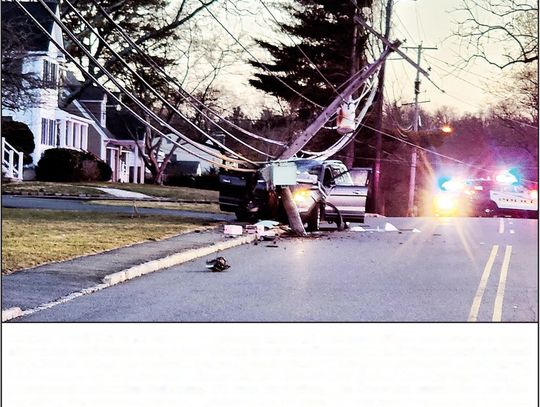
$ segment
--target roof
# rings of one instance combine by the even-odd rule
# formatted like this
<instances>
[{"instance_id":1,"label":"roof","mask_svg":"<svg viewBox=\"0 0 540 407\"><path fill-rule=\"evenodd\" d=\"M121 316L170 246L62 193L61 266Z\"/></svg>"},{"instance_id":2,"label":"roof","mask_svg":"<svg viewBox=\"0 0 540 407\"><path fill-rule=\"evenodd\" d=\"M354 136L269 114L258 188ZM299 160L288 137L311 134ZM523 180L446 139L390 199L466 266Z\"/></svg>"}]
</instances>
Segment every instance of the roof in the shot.
<instances>
[{"instance_id":1,"label":"roof","mask_svg":"<svg viewBox=\"0 0 540 407\"><path fill-rule=\"evenodd\" d=\"M143 140L147 126L130 113L124 110L119 111L113 106L110 107L107 107L106 116L106 127L114 136L117 140L133 140L133 136L136 136L138 140Z\"/></svg>"},{"instance_id":2,"label":"roof","mask_svg":"<svg viewBox=\"0 0 540 407\"><path fill-rule=\"evenodd\" d=\"M3 28L14 24L16 30L11 27L9 31L18 35L24 34L25 40L22 44L25 51L48 51L50 40L26 14L19 8L15 2L10 2L2 1L1 8L1 21ZM21 5L35 17L39 24L45 28L49 34L52 34L54 22L53 18L41 3L37 2L21 2ZM56 14L57 6L56 1L48 1L47 4L52 11Z\"/></svg>"},{"instance_id":3,"label":"roof","mask_svg":"<svg viewBox=\"0 0 540 407\"><path fill-rule=\"evenodd\" d=\"M90 86L85 87L81 93L77 98L80 101L94 101L101 102L104 98L106 94L102 87L94 85L90 85Z\"/></svg>"}]
</instances>

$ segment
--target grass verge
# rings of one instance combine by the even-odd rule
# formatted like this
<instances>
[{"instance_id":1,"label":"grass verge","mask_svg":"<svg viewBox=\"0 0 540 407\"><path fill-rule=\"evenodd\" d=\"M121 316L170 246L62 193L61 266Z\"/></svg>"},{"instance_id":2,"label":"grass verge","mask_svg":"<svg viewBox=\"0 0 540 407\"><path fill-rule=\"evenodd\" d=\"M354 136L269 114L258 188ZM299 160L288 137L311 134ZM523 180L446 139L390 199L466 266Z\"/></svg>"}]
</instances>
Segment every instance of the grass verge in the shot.
<instances>
[{"instance_id":1,"label":"grass verge","mask_svg":"<svg viewBox=\"0 0 540 407\"><path fill-rule=\"evenodd\" d=\"M145 208L168 209L200 212L215 213L226 213L219 210L219 205L210 203L198 204L174 202L162 202L144 201L122 200L93 200L88 202L88 204L94 204L116 206L131 206L135 203L135 208Z\"/></svg>"},{"instance_id":2,"label":"grass verge","mask_svg":"<svg viewBox=\"0 0 540 407\"><path fill-rule=\"evenodd\" d=\"M13 209L2 208L2 274L9 274L18 270L50 262L64 260L82 255L95 253L148 240L156 240L203 228L210 225L202 220L181 218L176 216L143 215L135 217L123 214L86 212L65 212L46 210Z\"/></svg>"},{"instance_id":3,"label":"grass verge","mask_svg":"<svg viewBox=\"0 0 540 407\"><path fill-rule=\"evenodd\" d=\"M218 191L207 190L184 187L169 186L165 186L149 184L114 183L113 183L108 182L104 183L86 183L83 185L110 188L116 188L134 192L142 193L150 196L173 199L184 200L200 200L217 202L219 194Z\"/></svg>"},{"instance_id":4,"label":"grass verge","mask_svg":"<svg viewBox=\"0 0 540 407\"><path fill-rule=\"evenodd\" d=\"M106 193L95 188L97 187L108 188L114 188L141 193L154 197L176 200L196 200L212 202L217 202L219 194L218 191L205 190L185 187L165 186L146 184L116 183L107 182L81 183L62 183L31 181L26 181L18 183L6 183L2 184L2 194L19 194L23 193L32 194L42 193L46 195L53 195L58 194L70 196L78 196L82 194L102 196L110 196Z\"/></svg>"},{"instance_id":5,"label":"grass verge","mask_svg":"<svg viewBox=\"0 0 540 407\"><path fill-rule=\"evenodd\" d=\"M87 195L110 196L106 193L95 188L85 185L65 183L30 181L24 181L26 182L14 183L16 182L2 184L2 194L36 194L41 193L47 195L53 195L58 194L72 196Z\"/></svg>"}]
</instances>

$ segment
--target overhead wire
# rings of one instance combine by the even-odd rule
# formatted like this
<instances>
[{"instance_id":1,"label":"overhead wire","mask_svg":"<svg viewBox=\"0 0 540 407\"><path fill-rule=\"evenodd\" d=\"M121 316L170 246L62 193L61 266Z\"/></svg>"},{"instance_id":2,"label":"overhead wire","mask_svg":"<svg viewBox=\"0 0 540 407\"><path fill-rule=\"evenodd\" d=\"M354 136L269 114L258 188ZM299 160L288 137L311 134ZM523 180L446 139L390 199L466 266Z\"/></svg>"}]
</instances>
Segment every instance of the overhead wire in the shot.
<instances>
[{"instance_id":1,"label":"overhead wire","mask_svg":"<svg viewBox=\"0 0 540 407\"><path fill-rule=\"evenodd\" d=\"M244 158L247 162L254 163L226 146L202 130L167 100L135 70L126 62L124 58L115 51L108 41L105 40L71 3L67 0L65 2L77 15L81 20L92 32L119 61L138 79L171 110L198 130L210 140L225 150L239 157ZM195 109L228 135L239 141L248 147L262 155L269 156L265 153L236 138L235 136L228 132L217 123L210 118L200 109L195 104L191 104Z\"/></svg>"},{"instance_id":2,"label":"overhead wire","mask_svg":"<svg viewBox=\"0 0 540 407\"><path fill-rule=\"evenodd\" d=\"M462 81L478 89L490 94L494 96L498 96L498 95L474 83L467 80L461 76L457 75L456 74L441 67L439 64L431 64L449 75L453 76L453 77ZM478 109L482 109L483 107L466 100L458 97L452 94L446 93L454 99L464 103L470 106ZM538 130L538 127L515 119L508 118L506 119L524 126L533 128Z\"/></svg>"},{"instance_id":3,"label":"overhead wire","mask_svg":"<svg viewBox=\"0 0 540 407\"><path fill-rule=\"evenodd\" d=\"M178 81L178 80L170 75L146 54L137 43L132 40L126 33L124 29L117 23L112 18L107 12L96 0L91 0L94 4L105 17L119 32L122 36L143 58L146 61L163 77L174 84L178 88L178 92L187 99L192 99L195 103L185 100L195 107L197 104L203 106L206 110L219 119L227 123L232 127L246 135L261 141L282 146L286 144L285 143L263 137L252 132L250 132L237 125L231 121L223 117L213 109L206 105L192 94L184 90L182 85ZM200 113L204 115L204 112Z\"/></svg>"},{"instance_id":4,"label":"overhead wire","mask_svg":"<svg viewBox=\"0 0 540 407\"><path fill-rule=\"evenodd\" d=\"M256 170L234 167L213 161L181 145L178 141L174 140L143 118L126 104L111 91L101 85L98 80L69 53L63 47L39 22L21 3L19 0L15 0L16 5L30 18L40 31L42 31L57 48L61 52L65 54L81 71L97 85L103 88L104 91L128 111L136 118L142 122L147 123L148 127L159 133L181 149L190 153L204 161L210 162L220 168L233 169L242 172L253 172ZM206 147L194 142L182 134L178 132L183 140L185 140L199 150L217 158L220 158L227 162L241 162L230 157L217 154ZM42 4L56 21L56 15L40 0ZM113 78L109 78L114 84L115 80Z\"/></svg>"},{"instance_id":5,"label":"overhead wire","mask_svg":"<svg viewBox=\"0 0 540 407\"><path fill-rule=\"evenodd\" d=\"M339 141L329 148L320 153L316 153L310 158L322 160L326 159L335 154L348 145L355 138L359 131L360 125L361 125L367 111L372 104L377 91L378 76L377 74L378 70L373 73L373 80L370 85L371 92L358 116L355 120L355 129L351 132L343 136Z\"/></svg>"},{"instance_id":6,"label":"overhead wire","mask_svg":"<svg viewBox=\"0 0 540 407\"><path fill-rule=\"evenodd\" d=\"M279 82L290 90L298 96L315 106L319 108L324 108L320 105L307 97L289 85L281 78L273 72L263 63L237 39L235 35L211 12L207 7L206 10L212 17L228 34L238 45L260 65L265 70Z\"/></svg>"},{"instance_id":7,"label":"overhead wire","mask_svg":"<svg viewBox=\"0 0 540 407\"><path fill-rule=\"evenodd\" d=\"M320 70L317 65L313 62L300 46L296 43L290 34L286 30L285 33L295 46L312 66L321 77L331 88L335 94L341 97L341 94L337 91L336 87L332 84ZM264 0L259 0L260 2L267 11L278 25L280 24L276 17L263 1ZM341 99L345 102L343 98Z\"/></svg>"},{"instance_id":8,"label":"overhead wire","mask_svg":"<svg viewBox=\"0 0 540 407\"><path fill-rule=\"evenodd\" d=\"M77 38L52 11L45 2L44 0L38 0L52 17L62 31L68 35L71 39L89 59L92 63L104 73L120 91L130 98L136 105L148 114L155 120L163 126L166 127L183 140L190 144L195 145L193 141L179 132L156 114L135 96L131 93L123 86L119 82L98 60L89 52ZM229 157L221 155L216 155L209 147L199 148L200 150L210 154L214 154L218 158L226 159L240 163L243 162L248 162L255 164L249 160L243 159L239 160ZM201 132L206 135L205 132L192 122L188 122ZM215 139L216 144L225 147ZM214 141L212 137L207 135L208 138ZM236 154L234 151L230 150L229 152Z\"/></svg>"}]
</instances>

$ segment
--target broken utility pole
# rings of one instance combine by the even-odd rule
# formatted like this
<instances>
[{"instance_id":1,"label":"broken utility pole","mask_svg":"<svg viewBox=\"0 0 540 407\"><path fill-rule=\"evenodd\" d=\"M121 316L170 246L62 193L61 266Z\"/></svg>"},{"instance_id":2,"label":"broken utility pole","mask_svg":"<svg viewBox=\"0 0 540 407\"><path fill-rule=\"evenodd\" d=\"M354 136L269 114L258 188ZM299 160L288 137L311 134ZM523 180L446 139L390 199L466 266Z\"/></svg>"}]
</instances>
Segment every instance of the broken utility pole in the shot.
<instances>
[{"instance_id":1,"label":"broken utility pole","mask_svg":"<svg viewBox=\"0 0 540 407\"><path fill-rule=\"evenodd\" d=\"M328 121L338 109L343 101L351 96L374 74L390 53L396 49L401 43L397 41L387 46L377 60L372 63L351 82L344 91L339 94L329 106L325 108L321 114L317 117L313 123L306 128L286 149L280 156L279 159L284 160L290 159L302 149ZM282 187L282 199L291 228L295 234L302 236L306 234L303 224L295 204L292 198L292 194L288 186Z\"/></svg>"}]
</instances>

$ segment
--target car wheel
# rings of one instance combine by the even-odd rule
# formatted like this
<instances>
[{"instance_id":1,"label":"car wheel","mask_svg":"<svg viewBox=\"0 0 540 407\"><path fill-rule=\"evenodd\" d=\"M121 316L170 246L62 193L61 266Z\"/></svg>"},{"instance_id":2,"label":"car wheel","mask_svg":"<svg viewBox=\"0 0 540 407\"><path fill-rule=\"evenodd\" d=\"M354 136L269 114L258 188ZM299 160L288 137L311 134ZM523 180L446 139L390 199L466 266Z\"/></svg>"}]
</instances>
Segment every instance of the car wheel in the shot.
<instances>
[{"instance_id":1,"label":"car wheel","mask_svg":"<svg viewBox=\"0 0 540 407\"><path fill-rule=\"evenodd\" d=\"M312 231L311 232L319 230L321 217L321 209L320 205L316 205L311 212L307 221L307 227L308 231Z\"/></svg>"}]
</instances>

